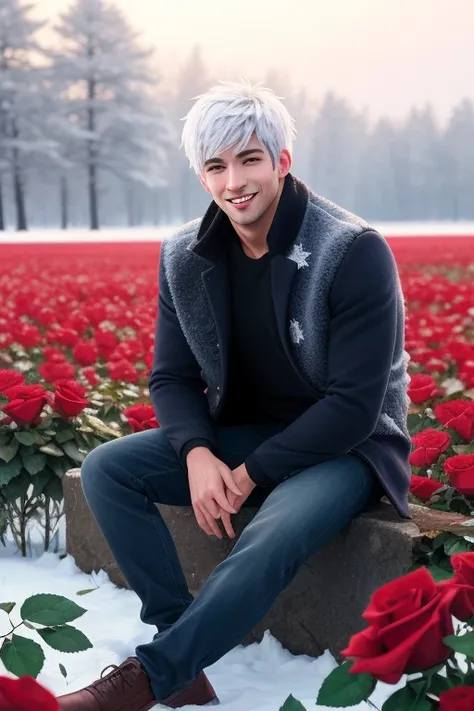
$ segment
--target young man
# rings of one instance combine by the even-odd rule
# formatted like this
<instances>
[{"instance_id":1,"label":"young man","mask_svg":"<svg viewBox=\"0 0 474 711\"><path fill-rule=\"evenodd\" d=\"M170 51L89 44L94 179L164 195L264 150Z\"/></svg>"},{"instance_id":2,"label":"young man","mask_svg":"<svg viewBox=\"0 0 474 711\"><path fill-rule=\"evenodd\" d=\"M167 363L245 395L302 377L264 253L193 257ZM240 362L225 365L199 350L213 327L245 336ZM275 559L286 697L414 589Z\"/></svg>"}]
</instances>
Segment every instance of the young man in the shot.
<instances>
[{"instance_id":1,"label":"young man","mask_svg":"<svg viewBox=\"0 0 474 711\"><path fill-rule=\"evenodd\" d=\"M355 516L385 493L402 517L409 517L407 502L410 442L406 426L407 405L403 299L393 255L383 238L360 218L318 196L290 174L294 121L270 89L242 84L222 84L199 98L188 115L182 136L185 151L200 180L213 199L203 219L185 225L162 245L158 323L150 392L161 429L141 432L103 445L89 454L82 467L84 493L124 575L143 603L141 619L158 628L153 640L136 648L136 655L87 688L59 699L63 711L145 711L158 701L169 707L218 702L203 670L235 646L260 620L306 559L329 541ZM199 526L209 535L234 537L231 516L247 503L260 508L225 561L217 567L194 600L189 593L174 544L154 503L192 506Z\"/></svg>"}]
</instances>

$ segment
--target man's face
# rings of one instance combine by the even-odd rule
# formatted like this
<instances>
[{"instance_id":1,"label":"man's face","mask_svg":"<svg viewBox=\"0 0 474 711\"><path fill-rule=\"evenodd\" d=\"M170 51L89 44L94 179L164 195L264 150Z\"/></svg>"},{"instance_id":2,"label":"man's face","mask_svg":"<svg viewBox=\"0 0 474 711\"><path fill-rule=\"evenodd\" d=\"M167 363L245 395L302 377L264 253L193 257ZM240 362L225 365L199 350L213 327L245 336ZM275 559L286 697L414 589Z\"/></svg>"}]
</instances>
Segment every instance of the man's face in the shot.
<instances>
[{"instance_id":1,"label":"man's face","mask_svg":"<svg viewBox=\"0 0 474 711\"><path fill-rule=\"evenodd\" d=\"M245 150L235 155L232 148L207 161L200 179L205 189L210 193L217 204L228 216L233 223L243 226L252 225L260 220L277 200L281 192L282 179L288 174L291 164L290 154L286 149L281 152L277 166L273 166L270 154L265 146L253 135Z\"/></svg>"}]
</instances>

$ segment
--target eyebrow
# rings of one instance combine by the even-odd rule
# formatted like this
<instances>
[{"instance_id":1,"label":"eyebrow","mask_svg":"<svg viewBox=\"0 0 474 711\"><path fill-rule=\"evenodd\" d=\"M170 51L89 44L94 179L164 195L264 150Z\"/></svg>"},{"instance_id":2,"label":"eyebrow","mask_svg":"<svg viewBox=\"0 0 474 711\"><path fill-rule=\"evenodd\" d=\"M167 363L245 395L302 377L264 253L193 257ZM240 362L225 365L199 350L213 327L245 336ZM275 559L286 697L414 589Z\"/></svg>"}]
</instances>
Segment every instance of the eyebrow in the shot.
<instances>
[{"instance_id":1,"label":"eyebrow","mask_svg":"<svg viewBox=\"0 0 474 711\"><path fill-rule=\"evenodd\" d=\"M247 149L240 152L235 156L238 158L242 158L246 157L251 154L258 153L264 154L264 150L257 148ZM203 166L207 166L211 164L224 164L223 160L217 157L206 160Z\"/></svg>"}]
</instances>

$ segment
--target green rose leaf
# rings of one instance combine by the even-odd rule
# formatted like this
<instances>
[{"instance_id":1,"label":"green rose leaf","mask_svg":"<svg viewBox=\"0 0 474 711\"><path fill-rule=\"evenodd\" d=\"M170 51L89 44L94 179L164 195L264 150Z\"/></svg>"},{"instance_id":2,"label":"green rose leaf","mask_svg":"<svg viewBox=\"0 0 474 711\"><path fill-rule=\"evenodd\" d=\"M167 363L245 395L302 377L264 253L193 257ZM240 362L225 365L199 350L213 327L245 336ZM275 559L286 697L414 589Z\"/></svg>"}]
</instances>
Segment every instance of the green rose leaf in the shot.
<instances>
[{"instance_id":1,"label":"green rose leaf","mask_svg":"<svg viewBox=\"0 0 474 711\"><path fill-rule=\"evenodd\" d=\"M70 429L66 429L61 431L60 431L55 434L55 439L58 444L62 444L68 441L74 440L75 436L74 432Z\"/></svg>"},{"instance_id":2,"label":"green rose leaf","mask_svg":"<svg viewBox=\"0 0 474 711\"><path fill-rule=\"evenodd\" d=\"M43 491L44 496L49 498L58 503L63 500L63 489L61 479L56 476L50 478L50 479L44 488Z\"/></svg>"},{"instance_id":3,"label":"green rose leaf","mask_svg":"<svg viewBox=\"0 0 474 711\"><path fill-rule=\"evenodd\" d=\"M16 604L15 602L9 602L5 603L0 603L0 609L8 613L9 614L14 608Z\"/></svg>"},{"instance_id":4,"label":"green rose leaf","mask_svg":"<svg viewBox=\"0 0 474 711\"><path fill-rule=\"evenodd\" d=\"M98 588L93 588L91 589L84 589L77 592L76 591L76 595L81 596L88 594L95 591Z\"/></svg>"},{"instance_id":5,"label":"green rose leaf","mask_svg":"<svg viewBox=\"0 0 474 711\"><path fill-rule=\"evenodd\" d=\"M22 463L20 457L17 456L9 462L5 464L0 464L0 486L4 486L10 482L14 477L18 476L22 468Z\"/></svg>"},{"instance_id":6,"label":"green rose leaf","mask_svg":"<svg viewBox=\"0 0 474 711\"><path fill-rule=\"evenodd\" d=\"M42 453L55 457L64 457L64 452L57 445L50 441L49 443L39 448Z\"/></svg>"},{"instance_id":7,"label":"green rose leaf","mask_svg":"<svg viewBox=\"0 0 474 711\"><path fill-rule=\"evenodd\" d=\"M280 707L279 711L306 711L306 709L300 701L296 699L290 694L290 695L283 704L284 705Z\"/></svg>"},{"instance_id":8,"label":"green rose leaf","mask_svg":"<svg viewBox=\"0 0 474 711\"><path fill-rule=\"evenodd\" d=\"M382 711L434 711L435 707L430 700L425 697L417 698L416 693L408 687L404 687L396 692L386 700L382 707Z\"/></svg>"},{"instance_id":9,"label":"green rose leaf","mask_svg":"<svg viewBox=\"0 0 474 711\"><path fill-rule=\"evenodd\" d=\"M66 442L62 445L63 450L75 463L79 464L83 462L85 458L86 454L79 451L79 450L75 442L70 441Z\"/></svg>"},{"instance_id":10,"label":"green rose leaf","mask_svg":"<svg viewBox=\"0 0 474 711\"><path fill-rule=\"evenodd\" d=\"M450 689L452 685L449 682L446 677L441 676L437 674L432 677L429 688L429 691L438 696L442 693Z\"/></svg>"},{"instance_id":11,"label":"green rose leaf","mask_svg":"<svg viewBox=\"0 0 474 711\"><path fill-rule=\"evenodd\" d=\"M63 664L59 663L59 668L62 675L66 680L67 677L67 672Z\"/></svg>"},{"instance_id":12,"label":"green rose leaf","mask_svg":"<svg viewBox=\"0 0 474 711\"><path fill-rule=\"evenodd\" d=\"M457 536L452 539L445 542L444 547L445 553L449 556L460 553L472 552L472 546L467 541Z\"/></svg>"},{"instance_id":13,"label":"green rose leaf","mask_svg":"<svg viewBox=\"0 0 474 711\"><path fill-rule=\"evenodd\" d=\"M84 651L93 647L90 640L79 630L69 625L39 630L38 633L44 641L44 642L54 649L66 653L72 653Z\"/></svg>"},{"instance_id":14,"label":"green rose leaf","mask_svg":"<svg viewBox=\"0 0 474 711\"><path fill-rule=\"evenodd\" d=\"M21 619L49 627L66 624L76 619L84 614L86 610L75 603L62 596L51 594L37 594L26 599L22 606L20 611Z\"/></svg>"},{"instance_id":15,"label":"green rose leaf","mask_svg":"<svg viewBox=\"0 0 474 711\"><path fill-rule=\"evenodd\" d=\"M317 704L333 707L343 707L356 705L367 699L372 693L376 684L376 680L369 674L351 674L349 671L353 663L345 662L333 670L323 682L318 694L317 700Z\"/></svg>"},{"instance_id":16,"label":"green rose leaf","mask_svg":"<svg viewBox=\"0 0 474 711\"><path fill-rule=\"evenodd\" d=\"M40 452L33 454L25 456L22 455L23 463L25 468L31 475L35 475L43 469L46 463L46 455Z\"/></svg>"},{"instance_id":17,"label":"green rose leaf","mask_svg":"<svg viewBox=\"0 0 474 711\"><path fill-rule=\"evenodd\" d=\"M29 474L23 470L21 470L19 475L13 478L5 487L2 492L8 501L13 501L26 494L31 483L31 478Z\"/></svg>"},{"instance_id":18,"label":"green rose leaf","mask_svg":"<svg viewBox=\"0 0 474 711\"><path fill-rule=\"evenodd\" d=\"M60 458L58 457L49 457L48 462L49 467L53 470L57 477L62 478L65 473L76 465L71 463L68 457L64 456Z\"/></svg>"},{"instance_id":19,"label":"green rose leaf","mask_svg":"<svg viewBox=\"0 0 474 711\"><path fill-rule=\"evenodd\" d=\"M436 583L449 579L453 577L453 571L450 572L436 565L427 565L427 569L433 578Z\"/></svg>"},{"instance_id":20,"label":"green rose leaf","mask_svg":"<svg viewBox=\"0 0 474 711\"><path fill-rule=\"evenodd\" d=\"M29 431L15 431L14 436L20 443L28 446L34 444L35 444L35 437L33 432Z\"/></svg>"},{"instance_id":21,"label":"green rose leaf","mask_svg":"<svg viewBox=\"0 0 474 711\"><path fill-rule=\"evenodd\" d=\"M54 472L46 466L46 467L32 478L33 488L32 496L38 496L43 493L44 489L52 478L57 478Z\"/></svg>"},{"instance_id":22,"label":"green rose leaf","mask_svg":"<svg viewBox=\"0 0 474 711\"><path fill-rule=\"evenodd\" d=\"M0 459L7 463L11 462L14 458L18 451L20 444L18 440L14 436L8 443L0 446Z\"/></svg>"},{"instance_id":23,"label":"green rose leaf","mask_svg":"<svg viewBox=\"0 0 474 711\"><path fill-rule=\"evenodd\" d=\"M456 652L464 655L469 658L474 658L474 632L469 632L461 636L451 635L444 638L443 642Z\"/></svg>"},{"instance_id":24,"label":"green rose leaf","mask_svg":"<svg viewBox=\"0 0 474 711\"><path fill-rule=\"evenodd\" d=\"M45 657L42 649L40 645L32 640L13 633L11 640L6 642L0 651L0 657L7 671L18 677L28 675L36 679L44 664Z\"/></svg>"}]
</instances>

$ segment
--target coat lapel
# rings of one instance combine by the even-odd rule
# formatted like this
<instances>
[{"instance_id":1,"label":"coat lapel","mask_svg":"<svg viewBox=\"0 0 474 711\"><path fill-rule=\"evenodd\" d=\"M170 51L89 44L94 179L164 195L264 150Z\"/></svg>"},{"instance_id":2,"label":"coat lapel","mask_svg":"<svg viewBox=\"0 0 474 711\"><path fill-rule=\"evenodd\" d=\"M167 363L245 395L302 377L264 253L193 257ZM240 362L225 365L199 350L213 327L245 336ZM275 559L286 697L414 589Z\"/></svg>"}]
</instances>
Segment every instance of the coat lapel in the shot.
<instances>
[{"instance_id":1,"label":"coat lapel","mask_svg":"<svg viewBox=\"0 0 474 711\"><path fill-rule=\"evenodd\" d=\"M221 381L220 385L221 389L227 381L229 349L230 335L231 310L230 299L230 286L226 268L224 264L220 263L214 265L202 273L202 278L208 299L211 312L214 319L217 335L217 343L211 345L219 348L221 368Z\"/></svg>"},{"instance_id":2,"label":"coat lapel","mask_svg":"<svg viewBox=\"0 0 474 711\"><path fill-rule=\"evenodd\" d=\"M275 313L278 331L284 350L289 359L293 364L293 360L288 341L288 304L291 291L291 287L294 276L297 270L297 265L294 261L287 258L282 255L276 255L271 262L271 280L272 294Z\"/></svg>"}]
</instances>

